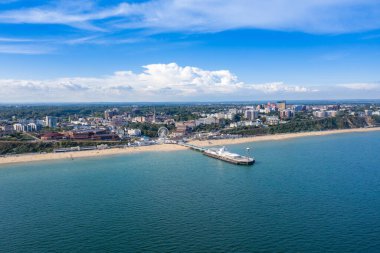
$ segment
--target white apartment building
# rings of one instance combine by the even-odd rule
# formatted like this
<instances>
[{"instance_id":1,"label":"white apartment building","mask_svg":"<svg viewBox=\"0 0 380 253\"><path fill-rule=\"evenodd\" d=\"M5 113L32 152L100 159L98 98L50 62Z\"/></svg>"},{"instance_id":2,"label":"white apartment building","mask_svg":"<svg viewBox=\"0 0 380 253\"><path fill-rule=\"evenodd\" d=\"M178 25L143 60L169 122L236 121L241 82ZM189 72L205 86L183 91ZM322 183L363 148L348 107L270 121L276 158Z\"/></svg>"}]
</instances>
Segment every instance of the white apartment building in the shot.
<instances>
[{"instance_id":1,"label":"white apartment building","mask_svg":"<svg viewBox=\"0 0 380 253\"><path fill-rule=\"evenodd\" d=\"M127 135L134 136L141 136L141 130L139 129L128 129L127 133L129 134Z\"/></svg>"},{"instance_id":2,"label":"white apartment building","mask_svg":"<svg viewBox=\"0 0 380 253\"><path fill-rule=\"evenodd\" d=\"M258 118L259 112L260 111L254 110L246 110L244 114L244 117L247 119L252 121Z\"/></svg>"}]
</instances>

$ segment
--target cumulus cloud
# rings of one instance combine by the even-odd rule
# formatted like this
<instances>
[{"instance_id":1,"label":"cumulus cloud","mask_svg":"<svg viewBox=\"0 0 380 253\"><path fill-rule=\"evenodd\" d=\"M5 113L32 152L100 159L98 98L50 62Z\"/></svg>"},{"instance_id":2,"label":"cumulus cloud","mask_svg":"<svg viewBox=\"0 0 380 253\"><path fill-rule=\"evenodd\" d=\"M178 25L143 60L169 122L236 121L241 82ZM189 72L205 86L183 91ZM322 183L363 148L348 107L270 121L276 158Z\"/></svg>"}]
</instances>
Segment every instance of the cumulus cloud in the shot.
<instances>
[{"instance_id":1,"label":"cumulus cloud","mask_svg":"<svg viewBox=\"0 0 380 253\"><path fill-rule=\"evenodd\" d=\"M239 100L251 98L260 94L273 93L301 93L314 92L310 89L302 86L293 86L282 83L254 84L248 84L238 80L238 77L228 70L205 70L197 67L187 66L182 67L175 63L168 64L152 64L143 66L143 71L139 73L135 73L131 71L118 71L109 76L99 77L84 77L60 78L48 80L28 80L0 79L0 96L9 102L14 101L26 101L30 102L43 101L190 101Z\"/></svg>"}]
</instances>

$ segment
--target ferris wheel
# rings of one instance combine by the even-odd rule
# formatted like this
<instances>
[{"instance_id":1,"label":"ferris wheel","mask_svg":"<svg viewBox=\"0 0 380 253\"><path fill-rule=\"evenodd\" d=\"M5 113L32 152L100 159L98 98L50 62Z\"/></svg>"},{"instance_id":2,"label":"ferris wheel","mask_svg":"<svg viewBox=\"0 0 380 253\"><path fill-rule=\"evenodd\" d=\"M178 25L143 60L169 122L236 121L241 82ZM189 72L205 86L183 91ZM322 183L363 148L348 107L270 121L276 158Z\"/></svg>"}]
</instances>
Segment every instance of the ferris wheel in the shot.
<instances>
[{"instance_id":1,"label":"ferris wheel","mask_svg":"<svg viewBox=\"0 0 380 253\"><path fill-rule=\"evenodd\" d=\"M169 130L165 127L160 127L158 130L158 137L161 139L166 139L169 134Z\"/></svg>"}]
</instances>

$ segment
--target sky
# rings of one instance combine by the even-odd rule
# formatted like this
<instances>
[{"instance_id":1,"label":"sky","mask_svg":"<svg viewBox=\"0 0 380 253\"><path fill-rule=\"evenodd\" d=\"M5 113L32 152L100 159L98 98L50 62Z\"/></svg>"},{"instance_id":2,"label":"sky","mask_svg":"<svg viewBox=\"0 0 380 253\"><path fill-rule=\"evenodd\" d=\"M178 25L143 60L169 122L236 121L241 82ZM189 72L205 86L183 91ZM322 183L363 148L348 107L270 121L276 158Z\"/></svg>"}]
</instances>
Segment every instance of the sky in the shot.
<instances>
[{"instance_id":1,"label":"sky","mask_svg":"<svg viewBox=\"0 0 380 253\"><path fill-rule=\"evenodd\" d=\"M0 102L138 102L233 101L292 99L380 99L380 1L375 0L163 0L128 1L111 0L0 0Z\"/></svg>"}]
</instances>

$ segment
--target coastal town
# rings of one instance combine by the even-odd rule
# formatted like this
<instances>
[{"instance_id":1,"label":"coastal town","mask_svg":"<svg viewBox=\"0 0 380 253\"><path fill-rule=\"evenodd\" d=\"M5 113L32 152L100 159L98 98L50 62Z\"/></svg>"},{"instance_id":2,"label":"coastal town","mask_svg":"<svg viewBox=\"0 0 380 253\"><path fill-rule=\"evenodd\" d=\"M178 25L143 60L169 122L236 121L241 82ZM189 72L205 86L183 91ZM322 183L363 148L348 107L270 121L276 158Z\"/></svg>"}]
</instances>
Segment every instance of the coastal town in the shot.
<instances>
[{"instance_id":1,"label":"coastal town","mask_svg":"<svg viewBox=\"0 0 380 253\"><path fill-rule=\"evenodd\" d=\"M170 252L174 253L309 252L314 253L337 252L380 253L380 0L0 0L0 253L89 252Z\"/></svg>"},{"instance_id":2,"label":"coastal town","mask_svg":"<svg viewBox=\"0 0 380 253\"><path fill-rule=\"evenodd\" d=\"M70 105L56 106L2 106L0 122L0 155L40 152L60 152L102 149L113 147L134 147L193 140L208 140L227 139L278 134L343 129L368 128L380 126L380 105L371 103L296 104L285 101L278 101L256 104L193 104L171 105L114 105L109 107L105 106L87 105L74 106ZM41 115L47 111L51 115Z\"/></svg>"}]
</instances>

